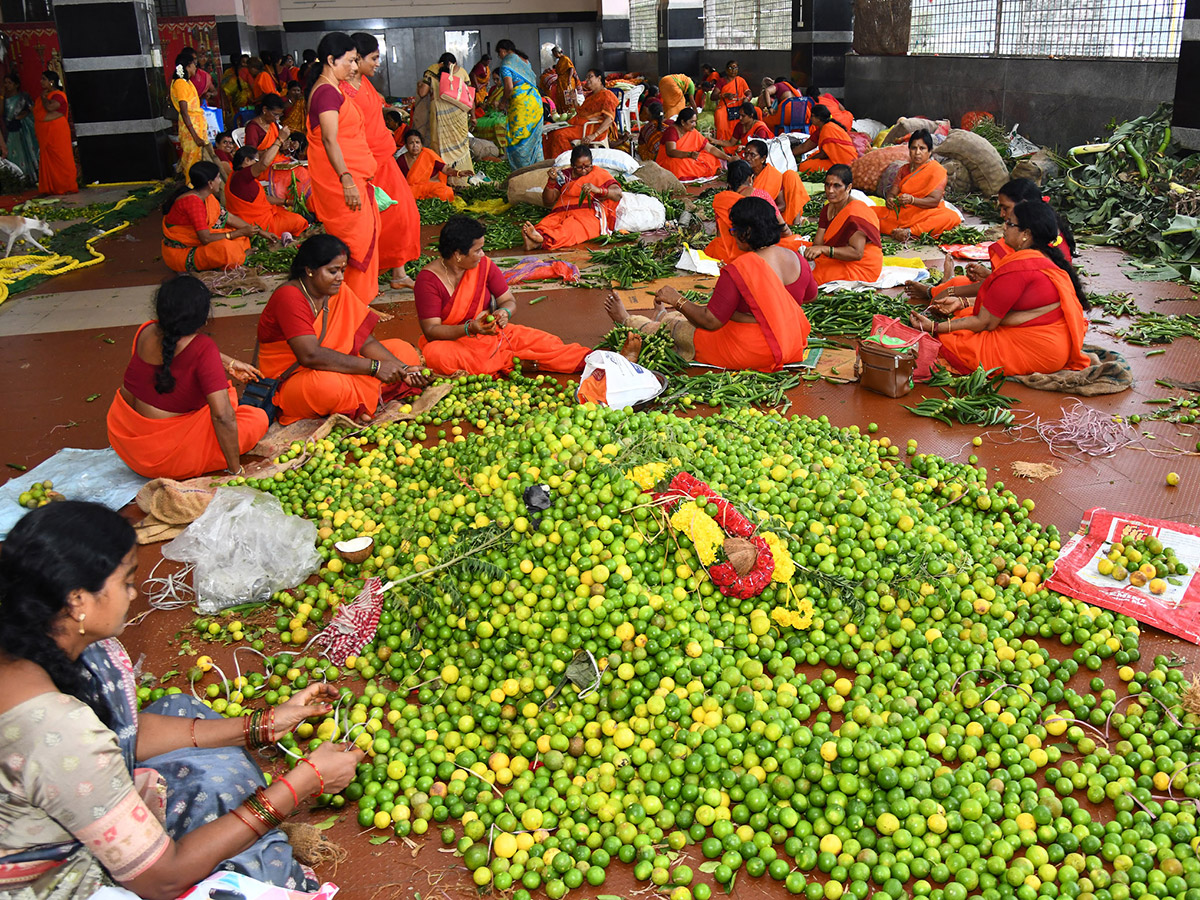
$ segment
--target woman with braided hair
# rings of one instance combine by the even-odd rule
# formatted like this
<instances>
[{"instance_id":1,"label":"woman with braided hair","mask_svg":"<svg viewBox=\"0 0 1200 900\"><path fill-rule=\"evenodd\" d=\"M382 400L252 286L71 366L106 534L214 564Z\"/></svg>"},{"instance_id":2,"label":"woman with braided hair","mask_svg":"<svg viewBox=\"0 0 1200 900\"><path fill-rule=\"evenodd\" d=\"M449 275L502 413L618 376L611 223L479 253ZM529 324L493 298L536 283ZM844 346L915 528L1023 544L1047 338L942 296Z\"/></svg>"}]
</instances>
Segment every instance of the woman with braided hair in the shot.
<instances>
[{"instance_id":1,"label":"woman with braided hair","mask_svg":"<svg viewBox=\"0 0 1200 900\"><path fill-rule=\"evenodd\" d=\"M222 185L221 171L216 164L201 160L192 166L188 176L191 189L181 185L164 203L162 229L162 259L167 266L177 272L235 268L242 265L251 247L250 235L270 236L270 232L225 211L216 196Z\"/></svg>"},{"instance_id":2,"label":"woman with braided hair","mask_svg":"<svg viewBox=\"0 0 1200 900\"><path fill-rule=\"evenodd\" d=\"M981 286L972 307L963 309L959 298L946 293L932 302L935 309L954 318L937 322L916 313L911 319L912 325L935 335L942 344L942 355L956 372L967 374L981 364L985 369L1001 368L1007 376L1086 369L1092 362L1082 349L1088 323L1083 311L1089 306L1077 273L1056 244L1060 234L1057 218L1049 204L1039 200L1018 202L1004 221L1004 240L1011 252L1002 256Z\"/></svg>"},{"instance_id":3,"label":"woman with braided hair","mask_svg":"<svg viewBox=\"0 0 1200 900\"><path fill-rule=\"evenodd\" d=\"M169 695L138 712L134 670L119 639L137 592L137 535L121 515L97 504L63 500L32 511L13 527L0 554L0 667L0 822L0 879L4 896L81 900L114 883L148 900L180 897L215 870L234 872L281 887L313 892L319 884L311 871L298 863L279 825L308 797L348 786L364 754L336 741L325 742L269 787L248 751L270 746L308 717L328 714L337 689L325 683L308 687L279 707L255 710L250 716L225 719L187 694Z\"/></svg>"},{"instance_id":4,"label":"woman with braided hair","mask_svg":"<svg viewBox=\"0 0 1200 900\"><path fill-rule=\"evenodd\" d=\"M212 338L198 331L208 323L211 314L210 293L202 281L184 274L164 283L156 297L156 320L143 324L135 336L134 349L121 386L114 397L107 417L108 435L113 448L131 469L147 478L165 477L183 479L224 468L230 474L241 472L240 455L250 450L265 435L269 422L263 409L240 405L226 375L244 381L263 377L256 367L223 355Z\"/></svg>"},{"instance_id":5,"label":"woman with braided hair","mask_svg":"<svg viewBox=\"0 0 1200 900\"><path fill-rule=\"evenodd\" d=\"M804 153L816 148L817 152L808 158L798 162L797 168L799 172L826 172L834 165L840 164L849 165L858 158L858 151L844 125L833 117L829 109L820 103L811 109L811 125L814 131L806 142L794 147L793 152L797 160L801 160Z\"/></svg>"}]
</instances>

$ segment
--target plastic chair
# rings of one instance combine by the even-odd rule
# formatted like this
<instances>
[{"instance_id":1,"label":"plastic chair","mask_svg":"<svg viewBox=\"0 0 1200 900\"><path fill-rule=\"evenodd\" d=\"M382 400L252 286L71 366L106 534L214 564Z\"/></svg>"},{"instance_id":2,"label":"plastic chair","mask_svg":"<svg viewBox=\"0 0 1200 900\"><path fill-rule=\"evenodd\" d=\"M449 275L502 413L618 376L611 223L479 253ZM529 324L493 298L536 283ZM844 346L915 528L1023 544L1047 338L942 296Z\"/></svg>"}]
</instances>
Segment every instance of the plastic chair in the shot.
<instances>
[{"instance_id":1,"label":"plastic chair","mask_svg":"<svg viewBox=\"0 0 1200 900\"><path fill-rule=\"evenodd\" d=\"M639 107L640 98L644 92L644 85L638 85L623 92L619 97L619 101L616 120L619 132L626 133L631 132L640 126Z\"/></svg>"},{"instance_id":2,"label":"plastic chair","mask_svg":"<svg viewBox=\"0 0 1200 900\"><path fill-rule=\"evenodd\" d=\"M236 147L241 148L244 144L246 127L238 127L231 132L231 135Z\"/></svg>"},{"instance_id":3,"label":"plastic chair","mask_svg":"<svg viewBox=\"0 0 1200 900\"><path fill-rule=\"evenodd\" d=\"M808 132L808 120L813 102L811 98L804 96L799 97L789 97L783 100L780 105L780 134L795 132Z\"/></svg>"}]
</instances>

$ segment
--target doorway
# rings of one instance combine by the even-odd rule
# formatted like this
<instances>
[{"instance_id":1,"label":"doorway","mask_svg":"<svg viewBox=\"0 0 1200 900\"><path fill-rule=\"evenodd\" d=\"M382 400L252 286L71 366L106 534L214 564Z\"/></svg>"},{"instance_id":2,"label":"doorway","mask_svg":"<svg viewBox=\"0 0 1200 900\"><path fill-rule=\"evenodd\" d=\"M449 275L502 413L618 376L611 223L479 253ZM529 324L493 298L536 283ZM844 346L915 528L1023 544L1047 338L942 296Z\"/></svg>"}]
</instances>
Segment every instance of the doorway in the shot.
<instances>
[{"instance_id":1,"label":"doorway","mask_svg":"<svg viewBox=\"0 0 1200 900\"><path fill-rule=\"evenodd\" d=\"M577 50L573 44L573 28L539 28L540 66L539 72L554 66L555 62L552 51L556 45L578 66L576 58Z\"/></svg>"}]
</instances>

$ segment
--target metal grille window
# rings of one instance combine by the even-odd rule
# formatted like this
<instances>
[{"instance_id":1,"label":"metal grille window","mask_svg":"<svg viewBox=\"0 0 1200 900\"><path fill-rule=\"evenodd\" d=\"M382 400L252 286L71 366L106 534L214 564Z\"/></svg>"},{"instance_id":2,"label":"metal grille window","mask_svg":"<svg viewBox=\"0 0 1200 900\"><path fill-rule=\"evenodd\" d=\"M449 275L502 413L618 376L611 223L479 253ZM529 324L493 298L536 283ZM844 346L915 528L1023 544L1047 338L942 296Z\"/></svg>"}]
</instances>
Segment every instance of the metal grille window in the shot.
<instances>
[{"instance_id":1,"label":"metal grille window","mask_svg":"<svg viewBox=\"0 0 1200 900\"><path fill-rule=\"evenodd\" d=\"M777 0L705 0L705 47L710 50L748 51L753 50L791 50L791 4Z\"/></svg>"},{"instance_id":2,"label":"metal grille window","mask_svg":"<svg viewBox=\"0 0 1200 900\"><path fill-rule=\"evenodd\" d=\"M909 51L914 54L935 54L1169 59L1178 56L1183 26L1184 0L913 0Z\"/></svg>"},{"instance_id":3,"label":"metal grille window","mask_svg":"<svg viewBox=\"0 0 1200 900\"><path fill-rule=\"evenodd\" d=\"M632 52L653 52L657 50L658 42L657 17L658 0L630 0L629 11L630 23L630 48Z\"/></svg>"}]
</instances>

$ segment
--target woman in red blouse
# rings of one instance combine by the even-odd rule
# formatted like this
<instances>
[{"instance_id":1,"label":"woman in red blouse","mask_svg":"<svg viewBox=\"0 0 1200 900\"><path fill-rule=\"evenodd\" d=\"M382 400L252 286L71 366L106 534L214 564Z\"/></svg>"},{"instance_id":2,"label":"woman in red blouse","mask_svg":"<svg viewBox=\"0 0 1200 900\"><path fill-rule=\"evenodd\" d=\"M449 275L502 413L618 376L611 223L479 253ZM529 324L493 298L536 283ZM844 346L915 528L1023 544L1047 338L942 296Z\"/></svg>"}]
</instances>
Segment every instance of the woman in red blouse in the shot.
<instances>
[{"instance_id":1,"label":"woman in red blouse","mask_svg":"<svg viewBox=\"0 0 1200 900\"><path fill-rule=\"evenodd\" d=\"M225 211L215 195L222 183L220 172L216 164L202 160L192 165L188 176L192 186L191 190L181 188L164 203L162 254L163 261L176 272L234 268L243 264L250 249L250 236L270 233Z\"/></svg>"},{"instance_id":2,"label":"woman in red blouse","mask_svg":"<svg viewBox=\"0 0 1200 900\"><path fill-rule=\"evenodd\" d=\"M191 275L179 275L164 283L156 295L156 320L143 324L135 336L133 352L120 387L112 401L107 418L108 437L114 450L129 467L144 477L186 479L223 468L231 475L241 472L240 455L253 448L269 428L266 413L257 407L238 405L236 391L229 385L227 374L242 382L262 376L255 367L222 354L211 337L198 331L211 319L210 293L203 283Z\"/></svg>"}]
</instances>

